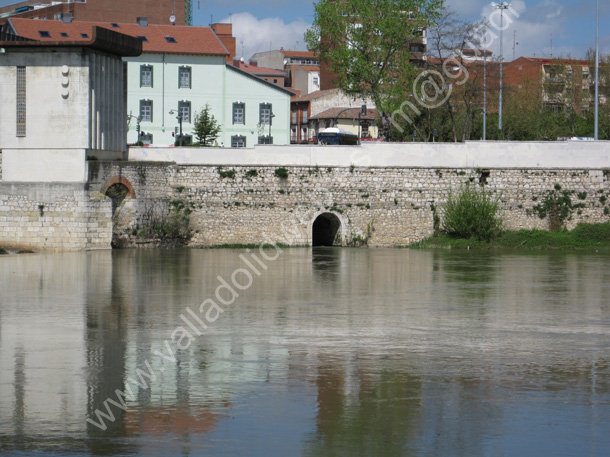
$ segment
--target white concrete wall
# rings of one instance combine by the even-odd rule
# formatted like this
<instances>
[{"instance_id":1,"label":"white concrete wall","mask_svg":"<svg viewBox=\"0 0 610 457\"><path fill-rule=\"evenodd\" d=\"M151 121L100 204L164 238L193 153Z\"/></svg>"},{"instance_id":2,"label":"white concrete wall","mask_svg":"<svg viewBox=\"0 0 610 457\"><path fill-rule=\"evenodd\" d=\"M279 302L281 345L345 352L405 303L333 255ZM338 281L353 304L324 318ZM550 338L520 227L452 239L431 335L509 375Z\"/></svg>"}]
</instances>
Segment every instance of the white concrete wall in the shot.
<instances>
[{"instance_id":1,"label":"white concrete wall","mask_svg":"<svg viewBox=\"0 0 610 457\"><path fill-rule=\"evenodd\" d=\"M87 179L86 149L3 149L2 166L3 170L2 177L3 182L63 183L72 182L85 183Z\"/></svg>"},{"instance_id":2,"label":"white concrete wall","mask_svg":"<svg viewBox=\"0 0 610 457\"><path fill-rule=\"evenodd\" d=\"M610 142L469 142L460 144L448 143L374 143L357 146L310 146L306 145L276 146L259 146L244 149L222 148L130 148L129 161L156 161L175 162L179 164L244 165L341 166L374 167L481 168L542 168L546 169L561 168L593 169L610 168Z\"/></svg>"}]
</instances>

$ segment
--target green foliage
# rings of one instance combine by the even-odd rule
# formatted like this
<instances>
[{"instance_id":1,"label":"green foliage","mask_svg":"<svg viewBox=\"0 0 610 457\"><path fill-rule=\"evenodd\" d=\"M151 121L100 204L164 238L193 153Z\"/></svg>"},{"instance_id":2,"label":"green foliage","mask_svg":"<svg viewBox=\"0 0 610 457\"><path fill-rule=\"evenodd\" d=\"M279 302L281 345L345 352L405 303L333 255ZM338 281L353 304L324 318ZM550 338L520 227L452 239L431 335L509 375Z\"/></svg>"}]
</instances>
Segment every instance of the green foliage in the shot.
<instances>
[{"instance_id":1,"label":"green foliage","mask_svg":"<svg viewBox=\"0 0 610 457\"><path fill-rule=\"evenodd\" d=\"M283 167L282 167L275 169L274 175L279 178L285 179L288 178L289 173L287 169Z\"/></svg>"},{"instance_id":2,"label":"green foliage","mask_svg":"<svg viewBox=\"0 0 610 457\"><path fill-rule=\"evenodd\" d=\"M315 5L313 26L305 33L305 39L310 50L317 52L329 64L329 69L337 75L335 81L336 85L350 95L357 97L371 98L380 112L384 136L389 140L390 128L390 114L399 107L407 97L417 72L413 63L410 43L417 42L420 30L430 25L438 15L444 0L320 0ZM322 29L325 39L321 40Z\"/></svg>"},{"instance_id":3,"label":"green foliage","mask_svg":"<svg viewBox=\"0 0 610 457\"><path fill-rule=\"evenodd\" d=\"M476 248L487 248L494 247L498 248L525 249L610 249L610 223L595 224L581 223L572 231L563 230L556 232L552 232L544 230L523 230L502 232L492 243L473 239L460 239L443 234L439 234L410 246L414 248L453 248L457 249Z\"/></svg>"},{"instance_id":4,"label":"green foliage","mask_svg":"<svg viewBox=\"0 0 610 457\"><path fill-rule=\"evenodd\" d=\"M571 218L573 210L576 205L573 205L570 195L574 192L562 190L561 185L555 183L554 189L547 192L543 201L533 207L534 212L542 219L549 216L549 229L552 231L558 231L564 226L565 222Z\"/></svg>"},{"instance_id":5,"label":"green foliage","mask_svg":"<svg viewBox=\"0 0 610 457\"><path fill-rule=\"evenodd\" d=\"M134 232L134 234L141 238L160 240L165 245L180 245L185 244L190 240L192 233L190 226L190 215L192 211L193 204L185 202L184 200L173 200L165 205L153 204L145 205L142 211L142 214Z\"/></svg>"},{"instance_id":6,"label":"green foliage","mask_svg":"<svg viewBox=\"0 0 610 457\"><path fill-rule=\"evenodd\" d=\"M460 238L474 238L480 240L491 241L501 232L502 220L498 215L499 207L499 198L494 198L486 192L484 188L467 184L462 186L457 194L451 192L443 212L443 229L452 236Z\"/></svg>"},{"instance_id":7,"label":"green foliage","mask_svg":"<svg viewBox=\"0 0 610 457\"><path fill-rule=\"evenodd\" d=\"M221 178L227 178L234 179L236 175L236 171L234 169L228 170L223 170L221 166L217 167L217 170Z\"/></svg>"},{"instance_id":8,"label":"green foliage","mask_svg":"<svg viewBox=\"0 0 610 457\"><path fill-rule=\"evenodd\" d=\"M213 115L210 113L211 109L207 103L204 108L199 113L195 114L194 121L194 132L200 145L207 146L217 138L221 130L220 126Z\"/></svg>"},{"instance_id":9,"label":"green foliage","mask_svg":"<svg viewBox=\"0 0 610 457\"><path fill-rule=\"evenodd\" d=\"M250 179L258 176L258 173L256 169L249 169L245 174L246 177Z\"/></svg>"}]
</instances>

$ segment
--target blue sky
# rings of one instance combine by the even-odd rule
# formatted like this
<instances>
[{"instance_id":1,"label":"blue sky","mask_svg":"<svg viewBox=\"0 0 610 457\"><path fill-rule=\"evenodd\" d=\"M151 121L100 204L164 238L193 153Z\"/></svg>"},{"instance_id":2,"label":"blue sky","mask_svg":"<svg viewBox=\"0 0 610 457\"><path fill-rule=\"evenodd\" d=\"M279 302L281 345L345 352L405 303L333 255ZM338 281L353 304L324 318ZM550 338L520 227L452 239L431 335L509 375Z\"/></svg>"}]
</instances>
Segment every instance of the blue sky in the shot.
<instances>
[{"instance_id":1,"label":"blue sky","mask_svg":"<svg viewBox=\"0 0 610 457\"><path fill-rule=\"evenodd\" d=\"M565 55L583 58L587 49L595 45L595 0L512 0L511 3L518 16L504 33L504 50L506 60L512 60L514 35L516 30L515 56L528 56L547 57L551 55L551 38L553 42L552 56ZM255 52L279 47L304 49L302 34L313 19L313 2L300 0L226 0L222 2L210 0L193 0L195 25L208 25L212 14L215 21L232 22L234 26L234 34L238 39L237 50L240 55L243 46L245 57ZM465 19L476 21L492 13L493 9L488 0L447 0L447 4ZM600 51L610 54L610 1L600 0ZM499 38L490 46L494 53L499 54Z\"/></svg>"},{"instance_id":2,"label":"blue sky","mask_svg":"<svg viewBox=\"0 0 610 457\"><path fill-rule=\"evenodd\" d=\"M595 45L595 0L510 0L515 12L514 21L504 33L504 51L506 60L512 60L514 35L516 30L515 57L528 56L551 57L551 38L553 43L552 56L560 56L584 57L587 49ZM313 20L313 1L304 0L193 0L194 25L207 26L213 18L213 22L232 22L237 40L237 53L247 58L256 52L283 47L287 49L305 49L303 34ZM492 13L493 9L488 0L446 0L448 5L466 19L475 21ZM602 53L610 53L610 0L600 0L600 49ZM490 48L497 55L499 51L499 39L495 39ZM15 3L10 0L0 0L0 5Z\"/></svg>"}]
</instances>

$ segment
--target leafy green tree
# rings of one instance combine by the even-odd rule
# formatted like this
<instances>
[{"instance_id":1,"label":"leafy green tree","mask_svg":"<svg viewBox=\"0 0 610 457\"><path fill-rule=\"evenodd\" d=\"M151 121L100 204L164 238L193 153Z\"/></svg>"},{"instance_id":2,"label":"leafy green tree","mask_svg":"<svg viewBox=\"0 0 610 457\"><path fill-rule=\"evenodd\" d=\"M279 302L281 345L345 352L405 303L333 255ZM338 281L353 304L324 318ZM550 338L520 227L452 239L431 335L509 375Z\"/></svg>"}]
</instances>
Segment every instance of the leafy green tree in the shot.
<instances>
[{"instance_id":1,"label":"leafy green tree","mask_svg":"<svg viewBox=\"0 0 610 457\"><path fill-rule=\"evenodd\" d=\"M214 116L210 113L211 109L207 103L204 108L200 112L195 115L194 122L194 132L200 145L207 146L217 138L221 130L221 128Z\"/></svg>"},{"instance_id":2,"label":"leafy green tree","mask_svg":"<svg viewBox=\"0 0 610 457\"><path fill-rule=\"evenodd\" d=\"M418 71L414 61L415 54L421 50L417 45L422 43L422 30L430 25L438 16L444 0L320 0L315 6L313 26L305 33L305 39L310 49L319 53L322 61L336 74L334 84L351 96L371 99L379 111L385 138L390 140L391 122L391 113L400 108L412 90L412 84Z\"/></svg>"}]
</instances>

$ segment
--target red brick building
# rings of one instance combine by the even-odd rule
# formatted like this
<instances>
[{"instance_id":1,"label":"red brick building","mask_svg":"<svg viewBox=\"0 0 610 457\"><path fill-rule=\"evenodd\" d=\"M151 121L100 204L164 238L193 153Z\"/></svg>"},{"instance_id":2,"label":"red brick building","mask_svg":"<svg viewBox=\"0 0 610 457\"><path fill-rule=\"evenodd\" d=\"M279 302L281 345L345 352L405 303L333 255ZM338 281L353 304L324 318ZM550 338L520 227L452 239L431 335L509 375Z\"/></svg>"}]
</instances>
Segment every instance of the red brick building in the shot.
<instances>
[{"instance_id":1,"label":"red brick building","mask_svg":"<svg viewBox=\"0 0 610 457\"><path fill-rule=\"evenodd\" d=\"M174 16L176 25L191 25L191 0L73 0L69 1L33 0L27 0L0 8L0 25L4 24L9 17L45 19L50 20L62 20L62 15L71 14L73 20L78 21L106 22L135 23L138 17L147 17L149 23L171 25L170 16Z\"/></svg>"}]
</instances>

